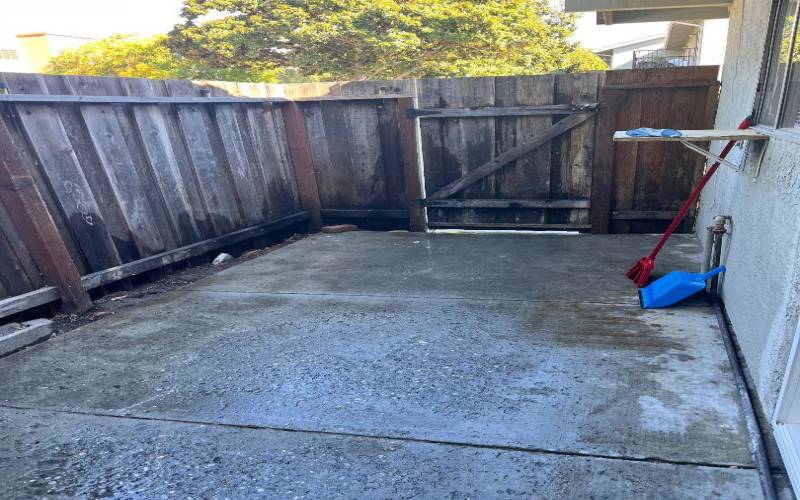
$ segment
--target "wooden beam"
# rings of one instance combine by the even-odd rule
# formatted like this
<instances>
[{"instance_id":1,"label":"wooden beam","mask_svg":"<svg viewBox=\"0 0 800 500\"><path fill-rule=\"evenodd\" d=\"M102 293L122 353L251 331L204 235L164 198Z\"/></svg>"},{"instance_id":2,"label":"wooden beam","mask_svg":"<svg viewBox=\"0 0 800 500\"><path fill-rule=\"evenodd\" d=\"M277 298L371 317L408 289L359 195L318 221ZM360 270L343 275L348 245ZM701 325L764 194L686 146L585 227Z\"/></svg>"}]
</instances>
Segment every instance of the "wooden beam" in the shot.
<instances>
[{"instance_id":1,"label":"wooden beam","mask_svg":"<svg viewBox=\"0 0 800 500\"><path fill-rule=\"evenodd\" d=\"M58 301L60 297L58 289L52 286L48 286L22 294L0 300L0 319L43 305Z\"/></svg>"},{"instance_id":2,"label":"wooden beam","mask_svg":"<svg viewBox=\"0 0 800 500\"><path fill-rule=\"evenodd\" d=\"M683 8L717 6L729 6L732 0L566 0L565 5L565 12L587 12L607 10L613 11L624 10L643 10L650 9Z\"/></svg>"},{"instance_id":3,"label":"wooden beam","mask_svg":"<svg viewBox=\"0 0 800 500\"><path fill-rule=\"evenodd\" d=\"M141 259L90 274L81 278L83 288L89 290L132 276L168 265L215 250L219 248L262 236L274 231L307 221L309 217L308 212L299 212L285 217L239 230L217 237L157 254Z\"/></svg>"},{"instance_id":4,"label":"wooden beam","mask_svg":"<svg viewBox=\"0 0 800 500\"><path fill-rule=\"evenodd\" d=\"M349 95L337 96L333 95L317 96L310 96L293 98L292 101L305 102L330 101L353 101L376 100L396 99L413 98L413 95L405 94L371 94L367 95Z\"/></svg>"},{"instance_id":5,"label":"wooden beam","mask_svg":"<svg viewBox=\"0 0 800 500\"><path fill-rule=\"evenodd\" d=\"M654 83L632 84L615 84L605 85L604 88L608 90L646 90L669 89L688 88L709 87L718 86L719 82L716 80L707 80L705 81L691 81L667 83L663 84Z\"/></svg>"},{"instance_id":6,"label":"wooden beam","mask_svg":"<svg viewBox=\"0 0 800 500\"><path fill-rule=\"evenodd\" d=\"M408 209L410 230L416 232L424 232L426 225L425 209L416 203L416 200L424 197L424 189L421 171L420 152L418 140L417 121L407 116L408 111L415 107L415 98L403 98L398 100L398 113L401 153L403 160L403 168L406 200Z\"/></svg>"},{"instance_id":7,"label":"wooden beam","mask_svg":"<svg viewBox=\"0 0 800 500\"><path fill-rule=\"evenodd\" d=\"M292 103L282 108L290 153L299 195L302 206L309 213L310 219L309 223L311 232L318 232L321 227L321 206L316 178L314 171L310 141L306 127L304 113L300 104Z\"/></svg>"},{"instance_id":8,"label":"wooden beam","mask_svg":"<svg viewBox=\"0 0 800 500\"><path fill-rule=\"evenodd\" d=\"M574 199L563 199L551 200L543 199L539 200L511 199L455 199L437 200L426 199L417 201L422 205L431 208L508 208L512 209L525 208L571 209L576 208L582 208L586 209L590 208L590 200Z\"/></svg>"},{"instance_id":9,"label":"wooden beam","mask_svg":"<svg viewBox=\"0 0 800 500\"><path fill-rule=\"evenodd\" d=\"M34 181L31 176L32 160L26 153L27 147L18 131L12 130L7 117L0 117L0 200L6 207L27 249L43 276L46 283L57 288L61 299L59 307L65 312L76 313L84 312L92 307L92 301L81 285L79 273Z\"/></svg>"},{"instance_id":10,"label":"wooden beam","mask_svg":"<svg viewBox=\"0 0 800 500\"><path fill-rule=\"evenodd\" d=\"M458 229L462 228L467 229L495 229L518 230L568 230L572 231L587 230L591 229L591 226L587 224L545 224L523 223L493 223L489 222L483 223L461 222L450 222L443 221L439 222L429 222L427 226L432 227Z\"/></svg>"},{"instance_id":11,"label":"wooden beam","mask_svg":"<svg viewBox=\"0 0 800 500\"><path fill-rule=\"evenodd\" d=\"M616 131L613 136L613 141L626 142L658 142L673 141L703 142L725 140L741 140L764 141L768 140L769 136L763 133L755 131L751 129L741 130L737 129L727 130L719 130L710 129L706 130L680 130L682 136L676 137L636 137L627 135L625 131Z\"/></svg>"},{"instance_id":12,"label":"wooden beam","mask_svg":"<svg viewBox=\"0 0 800 500\"><path fill-rule=\"evenodd\" d=\"M554 124L529 141L512 148L494 158L488 162L472 170L460 178L446 185L427 198L431 199L442 199L447 198L478 181L524 155L532 151L556 137L582 123L594 115L590 113L572 115Z\"/></svg>"},{"instance_id":13,"label":"wooden beam","mask_svg":"<svg viewBox=\"0 0 800 500\"><path fill-rule=\"evenodd\" d=\"M291 99L278 97L255 98L251 97L212 97L188 96L184 97L152 96L74 95L26 94L0 94L0 102L6 102L72 104L207 104L260 103L268 102L273 103L291 102Z\"/></svg>"},{"instance_id":14,"label":"wooden beam","mask_svg":"<svg viewBox=\"0 0 800 500\"><path fill-rule=\"evenodd\" d=\"M359 219L409 219L409 211L405 210L390 210L368 209L321 209L322 218Z\"/></svg>"},{"instance_id":15,"label":"wooden beam","mask_svg":"<svg viewBox=\"0 0 800 500\"><path fill-rule=\"evenodd\" d=\"M433 109L421 109L413 108L408 111L408 116L413 118L430 119L485 117L548 115L565 115L591 112L596 109L597 103L577 106L573 105L514 106L504 107L491 107L452 109L437 108Z\"/></svg>"},{"instance_id":16,"label":"wooden beam","mask_svg":"<svg viewBox=\"0 0 800 500\"><path fill-rule=\"evenodd\" d=\"M269 97L211 96L207 97L199 96L158 96L68 95L38 94L0 94L0 102L25 103L80 104L223 104L271 103L275 104L288 103L296 101L303 102L328 101L356 101L396 99L414 97L407 94L385 94L338 96L329 95L323 96L290 98L282 97Z\"/></svg>"},{"instance_id":17,"label":"wooden beam","mask_svg":"<svg viewBox=\"0 0 800 500\"><path fill-rule=\"evenodd\" d=\"M631 210L622 210L618 211L611 212L611 217L615 220L672 220L678 212L674 211L653 211Z\"/></svg>"},{"instance_id":18,"label":"wooden beam","mask_svg":"<svg viewBox=\"0 0 800 500\"><path fill-rule=\"evenodd\" d=\"M614 11L613 20L614 24L653 22L674 21L690 21L710 19L723 19L729 17L729 5L724 5L720 6L716 5L704 7L673 8L630 10L620 10Z\"/></svg>"},{"instance_id":19,"label":"wooden beam","mask_svg":"<svg viewBox=\"0 0 800 500\"><path fill-rule=\"evenodd\" d=\"M624 97L621 91L601 87L600 96L601 107L596 121L592 174L591 210L590 215L592 234L607 234L609 230L609 218L612 199L612 194L614 170L614 145L612 137L616 127L616 112Z\"/></svg>"}]
</instances>

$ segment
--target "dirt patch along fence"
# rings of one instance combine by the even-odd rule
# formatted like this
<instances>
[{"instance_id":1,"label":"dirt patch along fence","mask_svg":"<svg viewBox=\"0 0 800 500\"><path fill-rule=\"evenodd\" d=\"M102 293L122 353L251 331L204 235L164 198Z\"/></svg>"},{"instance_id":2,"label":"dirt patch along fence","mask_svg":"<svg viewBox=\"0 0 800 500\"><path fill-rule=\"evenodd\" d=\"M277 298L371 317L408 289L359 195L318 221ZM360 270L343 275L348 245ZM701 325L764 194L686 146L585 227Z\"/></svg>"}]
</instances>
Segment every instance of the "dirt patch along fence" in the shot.
<instances>
[{"instance_id":1,"label":"dirt patch along fence","mask_svg":"<svg viewBox=\"0 0 800 500\"><path fill-rule=\"evenodd\" d=\"M0 74L10 93L0 98L0 317L60 299L67 309L80 310L90 304L83 291L281 229L307 225L312 232L323 222L355 222L368 227L442 227L591 230L595 232L644 232L658 230L685 197L704 163L674 145L612 145L613 129L639 126L710 128L718 89L715 67L536 76L345 82L284 85L11 74Z\"/></svg>"}]
</instances>

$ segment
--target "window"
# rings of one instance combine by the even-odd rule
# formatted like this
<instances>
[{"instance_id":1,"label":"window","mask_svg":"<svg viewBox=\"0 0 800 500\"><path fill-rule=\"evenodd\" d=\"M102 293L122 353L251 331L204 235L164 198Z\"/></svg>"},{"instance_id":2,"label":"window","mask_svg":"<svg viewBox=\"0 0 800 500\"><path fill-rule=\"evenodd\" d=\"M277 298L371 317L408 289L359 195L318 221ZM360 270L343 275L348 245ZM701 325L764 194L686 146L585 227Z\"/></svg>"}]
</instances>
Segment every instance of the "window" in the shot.
<instances>
[{"instance_id":1,"label":"window","mask_svg":"<svg viewBox=\"0 0 800 500\"><path fill-rule=\"evenodd\" d=\"M18 55L16 50L10 49L0 49L0 59L18 59Z\"/></svg>"},{"instance_id":2,"label":"window","mask_svg":"<svg viewBox=\"0 0 800 500\"><path fill-rule=\"evenodd\" d=\"M767 48L765 73L763 82L759 118L759 123L770 127L800 129L800 32L798 28L798 10L800 0L779 0L776 5L771 32L771 39Z\"/></svg>"}]
</instances>

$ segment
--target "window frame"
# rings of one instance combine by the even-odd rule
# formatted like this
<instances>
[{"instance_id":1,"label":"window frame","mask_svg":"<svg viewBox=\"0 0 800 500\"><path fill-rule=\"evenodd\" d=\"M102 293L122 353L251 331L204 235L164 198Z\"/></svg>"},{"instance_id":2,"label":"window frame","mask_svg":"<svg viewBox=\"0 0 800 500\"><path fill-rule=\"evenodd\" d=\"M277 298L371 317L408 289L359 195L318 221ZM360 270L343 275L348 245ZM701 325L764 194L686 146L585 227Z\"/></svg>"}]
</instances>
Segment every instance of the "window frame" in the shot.
<instances>
[{"instance_id":1,"label":"window frame","mask_svg":"<svg viewBox=\"0 0 800 500\"><path fill-rule=\"evenodd\" d=\"M786 118L786 105L788 88L793 64L791 60L796 52L800 49L800 44L797 43L798 33L800 29L800 1L795 8L795 13L786 12L786 16L780 15L792 0L779 0L773 4L773 8L770 17L769 28L758 85L758 93L756 111L756 128L766 132L775 132L785 138L800 141L800 127L785 127L781 126ZM767 106L768 90L770 71L775 58L780 56L780 50L775 50L777 40L782 36L785 17L791 15L795 16L791 33L792 39L788 54L789 62L785 71L775 75L781 79L778 106L776 117L769 123L764 123L765 117L763 116ZM798 114L797 109L793 114Z\"/></svg>"}]
</instances>

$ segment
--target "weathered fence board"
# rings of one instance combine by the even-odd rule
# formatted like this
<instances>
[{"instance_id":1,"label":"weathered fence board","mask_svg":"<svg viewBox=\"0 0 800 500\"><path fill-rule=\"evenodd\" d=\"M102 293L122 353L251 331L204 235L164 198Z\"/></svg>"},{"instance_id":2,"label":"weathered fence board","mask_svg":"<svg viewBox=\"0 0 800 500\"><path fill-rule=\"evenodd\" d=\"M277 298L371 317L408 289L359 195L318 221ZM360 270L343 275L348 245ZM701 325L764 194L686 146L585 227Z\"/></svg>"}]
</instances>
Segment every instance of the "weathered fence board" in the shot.
<instances>
[{"instance_id":1,"label":"weathered fence board","mask_svg":"<svg viewBox=\"0 0 800 500\"><path fill-rule=\"evenodd\" d=\"M87 275L118 267L151 256L298 213L301 209L282 113L273 111L272 103L263 101L198 103L78 102L3 102L2 126L17 137L13 143L34 160L25 166L57 228L62 243L80 274ZM214 97L241 96L240 85L192 82L1 73L0 78L13 94L78 97L201 97L201 88L212 88ZM44 286L61 284L43 281L20 239L18 223L10 226L5 206L0 212L0 256L5 264L0 272L0 298L33 291ZM261 97L275 90L268 85L243 85L247 94Z\"/></svg>"},{"instance_id":2,"label":"weathered fence board","mask_svg":"<svg viewBox=\"0 0 800 500\"><path fill-rule=\"evenodd\" d=\"M195 183L188 168L188 156L177 132L177 125L168 108L158 105L151 104L132 106L133 116L143 144L145 153L159 190L162 195L167 215L176 231L180 244L188 244L199 240L209 231L206 218ZM124 91L129 94L143 96L166 96L166 90L161 82L143 79L129 79L122 82Z\"/></svg>"},{"instance_id":3,"label":"weathered fence board","mask_svg":"<svg viewBox=\"0 0 800 500\"><path fill-rule=\"evenodd\" d=\"M519 198L536 199L549 197L550 170L549 151L545 146L526 154L495 174L497 179L496 197L500 199L515 199ZM509 107L523 105L547 106L553 104L553 96L551 90L553 77L549 75L529 77L505 77L496 79L496 106ZM529 140L539 134L551 124L551 116L530 116L528 117L498 119L498 127L497 154L501 154ZM497 211L495 221L502 223L545 223L545 211L520 207L513 209Z\"/></svg>"}]
</instances>

